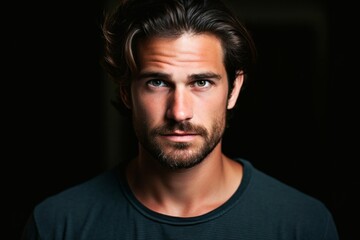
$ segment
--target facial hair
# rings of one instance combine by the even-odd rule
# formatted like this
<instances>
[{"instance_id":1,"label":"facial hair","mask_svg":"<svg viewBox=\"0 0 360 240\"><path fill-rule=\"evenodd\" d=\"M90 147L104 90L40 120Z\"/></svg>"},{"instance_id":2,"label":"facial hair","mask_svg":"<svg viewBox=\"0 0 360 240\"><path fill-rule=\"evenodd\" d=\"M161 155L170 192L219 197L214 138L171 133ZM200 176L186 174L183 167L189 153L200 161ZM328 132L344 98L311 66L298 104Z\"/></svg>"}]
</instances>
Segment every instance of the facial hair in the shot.
<instances>
[{"instance_id":1,"label":"facial hair","mask_svg":"<svg viewBox=\"0 0 360 240\"><path fill-rule=\"evenodd\" d=\"M135 128L135 132L140 143L145 150L154 158L158 160L161 165L169 169L175 170L178 169L185 169L193 167L202 162L210 152L211 153L220 141L223 135L225 128L225 118L217 118L214 122L209 132L205 127L199 125L195 125L187 121L183 122L167 122L161 126L154 128L149 131L145 125L146 124L134 124ZM177 130L194 133L203 139L202 140L199 146L191 142L163 142L159 139L163 135L170 134Z\"/></svg>"}]
</instances>

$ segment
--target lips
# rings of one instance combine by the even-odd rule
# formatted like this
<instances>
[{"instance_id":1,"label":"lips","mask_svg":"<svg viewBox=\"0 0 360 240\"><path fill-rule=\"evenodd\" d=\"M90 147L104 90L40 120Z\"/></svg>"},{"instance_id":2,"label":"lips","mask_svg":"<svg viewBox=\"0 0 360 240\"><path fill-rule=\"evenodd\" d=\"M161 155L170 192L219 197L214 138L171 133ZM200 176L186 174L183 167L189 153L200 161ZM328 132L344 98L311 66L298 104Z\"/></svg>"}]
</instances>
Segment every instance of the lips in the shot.
<instances>
[{"instance_id":1,"label":"lips","mask_svg":"<svg viewBox=\"0 0 360 240\"><path fill-rule=\"evenodd\" d=\"M198 135L198 133L194 132L189 132L178 130L174 130L176 131L171 131L163 133L160 134L162 135L164 135L169 136L167 135L175 136L179 136L194 135Z\"/></svg>"},{"instance_id":2,"label":"lips","mask_svg":"<svg viewBox=\"0 0 360 240\"><path fill-rule=\"evenodd\" d=\"M188 122L175 123L171 123L167 122L167 123L161 126L155 128L151 131L151 135L155 137L158 136L166 138L170 139L168 140L185 141L192 140L196 137L201 136L203 137L207 137L208 133L206 129L202 126L194 125Z\"/></svg>"},{"instance_id":3,"label":"lips","mask_svg":"<svg viewBox=\"0 0 360 240\"><path fill-rule=\"evenodd\" d=\"M168 132L160 135L170 141L179 142L186 142L193 141L198 135L197 133L191 132L176 131L174 132Z\"/></svg>"}]
</instances>

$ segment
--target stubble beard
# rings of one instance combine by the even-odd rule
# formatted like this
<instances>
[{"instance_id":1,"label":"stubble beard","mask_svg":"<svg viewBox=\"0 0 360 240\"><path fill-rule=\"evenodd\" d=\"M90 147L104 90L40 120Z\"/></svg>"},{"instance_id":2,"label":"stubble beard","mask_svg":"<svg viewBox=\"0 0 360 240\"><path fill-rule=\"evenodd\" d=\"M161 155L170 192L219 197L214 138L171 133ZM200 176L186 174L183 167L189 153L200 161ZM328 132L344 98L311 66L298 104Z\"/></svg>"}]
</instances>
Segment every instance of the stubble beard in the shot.
<instances>
[{"instance_id":1,"label":"stubble beard","mask_svg":"<svg viewBox=\"0 0 360 240\"><path fill-rule=\"evenodd\" d=\"M153 158L157 159L162 166L172 170L192 168L202 162L213 150L221 140L225 129L225 119L220 118L215 120L209 132L205 127L198 125L194 125L188 122L180 122L172 123L168 122L161 126L148 131L144 124L135 129L136 134L141 145ZM199 146L195 146L194 143L186 142L170 142L164 143L160 141L159 136L173 132L175 130L179 130L189 132L194 132L203 139L203 140Z\"/></svg>"}]
</instances>

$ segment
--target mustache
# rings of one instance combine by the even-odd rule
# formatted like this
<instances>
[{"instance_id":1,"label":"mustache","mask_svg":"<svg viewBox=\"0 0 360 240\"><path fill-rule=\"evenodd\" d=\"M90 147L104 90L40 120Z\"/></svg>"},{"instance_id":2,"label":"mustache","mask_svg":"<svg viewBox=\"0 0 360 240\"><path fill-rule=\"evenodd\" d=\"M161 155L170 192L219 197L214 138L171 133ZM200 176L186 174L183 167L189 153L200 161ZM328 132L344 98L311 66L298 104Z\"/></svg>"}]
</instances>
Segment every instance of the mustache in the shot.
<instances>
[{"instance_id":1,"label":"mustache","mask_svg":"<svg viewBox=\"0 0 360 240\"><path fill-rule=\"evenodd\" d=\"M208 132L206 128L202 126L198 125L195 125L189 122L176 122L172 123L170 122L165 123L165 124L155 128L151 131L152 134L157 135L164 135L171 134L175 131L180 131L189 132L206 137L207 135L208 137Z\"/></svg>"}]
</instances>

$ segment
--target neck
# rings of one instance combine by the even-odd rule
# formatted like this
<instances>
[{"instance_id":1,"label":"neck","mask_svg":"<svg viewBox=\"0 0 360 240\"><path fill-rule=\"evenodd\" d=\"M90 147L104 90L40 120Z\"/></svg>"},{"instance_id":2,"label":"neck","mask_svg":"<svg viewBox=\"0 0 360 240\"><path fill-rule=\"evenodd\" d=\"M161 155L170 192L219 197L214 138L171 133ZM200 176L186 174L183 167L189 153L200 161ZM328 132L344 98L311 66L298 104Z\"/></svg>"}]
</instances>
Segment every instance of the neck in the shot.
<instances>
[{"instance_id":1,"label":"neck","mask_svg":"<svg viewBox=\"0 0 360 240\"><path fill-rule=\"evenodd\" d=\"M171 170L160 165L157 160L152 158L142 148L137 158L132 161L127 170L127 178L131 189L139 201L151 210L167 215L187 217L201 215L212 210L221 205L232 196L238 187L240 183L242 175L242 169L241 165L231 160L221 153L221 145L219 144L200 164L188 169Z\"/></svg>"}]
</instances>

